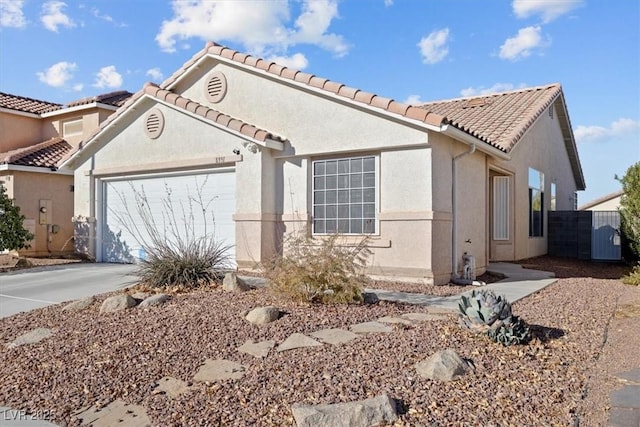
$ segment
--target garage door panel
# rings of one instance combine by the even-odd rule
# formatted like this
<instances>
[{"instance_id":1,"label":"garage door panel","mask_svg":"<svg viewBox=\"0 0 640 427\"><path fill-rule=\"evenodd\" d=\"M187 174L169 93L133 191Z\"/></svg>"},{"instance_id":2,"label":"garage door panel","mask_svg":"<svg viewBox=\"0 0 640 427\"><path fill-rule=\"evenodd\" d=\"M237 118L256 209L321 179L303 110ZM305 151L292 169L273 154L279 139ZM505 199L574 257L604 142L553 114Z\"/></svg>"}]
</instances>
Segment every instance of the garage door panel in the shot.
<instances>
[{"instance_id":1,"label":"garage door panel","mask_svg":"<svg viewBox=\"0 0 640 427\"><path fill-rule=\"evenodd\" d=\"M207 235L212 235L224 245L233 246L235 242L235 225L232 218L235 211L235 174L230 172L157 177L142 177L134 179L116 179L103 182L102 260L106 262L131 263L144 255L143 247L149 245L151 240L145 224L151 224L160 234L161 238L174 242L178 239L197 238ZM233 247L230 251L231 258L235 259ZM145 205L141 210L138 206L139 202Z\"/></svg>"}]
</instances>

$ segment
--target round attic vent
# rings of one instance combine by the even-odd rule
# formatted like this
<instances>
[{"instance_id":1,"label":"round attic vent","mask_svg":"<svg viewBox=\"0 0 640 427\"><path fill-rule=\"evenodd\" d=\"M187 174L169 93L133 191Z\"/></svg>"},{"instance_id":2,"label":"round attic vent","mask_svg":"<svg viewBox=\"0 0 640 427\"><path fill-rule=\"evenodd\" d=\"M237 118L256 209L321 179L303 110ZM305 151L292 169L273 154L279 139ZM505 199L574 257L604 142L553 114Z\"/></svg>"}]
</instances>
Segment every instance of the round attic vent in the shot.
<instances>
[{"instance_id":1,"label":"round attic vent","mask_svg":"<svg viewBox=\"0 0 640 427\"><path fill-rule=\"evenodd\" d=\"M147 115L144 122L144 129L147 136L152 139L157 139L162 133L164 126L164 117L161 111L157 109L152 109Z\"/></svg>"},{"instance_id":2,"label":"round attic vent","mask_svg":"<svg viewBox=\"0 0 640 427\"><path fill-rule=\"evenodd\" d=\"M213 72L208 77L205 82L205 94L209 102L213 103L217 103L221 101L224 97L226 93L227 89L227 85L226 78L224 74L220 72Z\"/></svg>"}]
</instances>

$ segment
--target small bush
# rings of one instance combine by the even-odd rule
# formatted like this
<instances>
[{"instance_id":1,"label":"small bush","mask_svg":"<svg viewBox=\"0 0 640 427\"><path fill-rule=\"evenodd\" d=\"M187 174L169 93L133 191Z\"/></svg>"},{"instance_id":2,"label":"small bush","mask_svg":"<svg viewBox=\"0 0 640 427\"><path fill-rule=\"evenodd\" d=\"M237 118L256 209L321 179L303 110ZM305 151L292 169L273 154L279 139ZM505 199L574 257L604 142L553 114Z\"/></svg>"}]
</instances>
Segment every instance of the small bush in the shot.
<instances>
[{"instance_id":1,"label":"small bush","mask_svg":"<svg viewBox=\"0 0 640 427\"><path fill-rule=\"evenodd\" d=\"M640 286L640 264L636 265L628 275L622 277L621 281L625 284L635 286Z\"/></svg>"},{"instance_id":2,"label":"small bush","mask_svg":"<svg viewBox=\"0 0 640 427\"><path fill-rule=\"evenodd\" d=\"M363 303L363 285L364 279L362 271L371 252L368 247L369 239L364 237L359 243L352 246L343 246L338 244L339 235L332 235L318 241L309 237L306 232L294 232L285 239L285 255L277 257L263 268L264 275L270 280L272 291L278 295L290 298L297 301L311 303Z\"/></svg>"},{"instance_id":3,"label":"small bush","mask_svg":"<svg viewBox=\"0 0 640 427\"><path fill-rule=\"evenodd\" d=\"M223 276L223 271L230 267L228 252L230 247L222 245L208 236L190 241L178 246L170 243L157 242L155 246L146 248L147 253L145 258L141 260L136 273L142 283L153 287L183 289L189 289L220 281Z\"/></svg>"}]
</instances>

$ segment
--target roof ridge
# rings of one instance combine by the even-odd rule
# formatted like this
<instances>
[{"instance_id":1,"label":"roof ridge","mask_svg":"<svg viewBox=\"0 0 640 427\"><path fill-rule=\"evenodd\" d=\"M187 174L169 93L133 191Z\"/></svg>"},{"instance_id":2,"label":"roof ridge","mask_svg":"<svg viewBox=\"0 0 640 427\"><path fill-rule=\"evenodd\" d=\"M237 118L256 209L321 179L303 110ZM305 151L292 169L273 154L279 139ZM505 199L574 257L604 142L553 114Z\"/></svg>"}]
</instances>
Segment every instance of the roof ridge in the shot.
<instances>
[{"instance_id":1,"label":"roof ridge","mask_svg":"<svg viewBox=\"0 0 640 427\"><path fill-rule=\"evenodd\" d=\"M198 52L178 70L161 84L160 88L165 89L175 83L182 74L192 65L206 55L213 55L247 66L254 68L281 78L300 83L313 88L375 108L438 127L448 122L445 116L420 108L388 98L344 85L344 84L280 65L275 62L252 56L213 42L209 41L202 50Z\"/></svg>"},{"instance_id":2,"label":"roof ridge","mask_svg":"<svg viewBox=\"0 0 640 427\"><path fill-rule=\"evenodd\" d=\"M415 104L417 106L424 106L432 104L448 102L467 101L469 100L486 98L502 96L519 93L528 92L532 92L538 90L548 89L554 87L561 87L561 84L556 82L557 83L550 83L550 84L527 87L505 91L490 93L482 95L478 95L437 100L424 102L425 103Z\"/></svg>"},{"instance_id":3,"label":"roof ridge","mask_svg":"<svg viewBox=\"0 0 640 427\"><path fill-rule=\"evenodd\" d=\"M285 141L285 139L268 131L224 113L210 107L205 106L195 101L177 94L169 90L164 89L153 83L149 82L144 85L143 92L155 98L169 103L179 108L195 114L215 123L233 130L244 135L263 142L267 139L271 139L281 141Z\"/></svg>"}]
</instances>

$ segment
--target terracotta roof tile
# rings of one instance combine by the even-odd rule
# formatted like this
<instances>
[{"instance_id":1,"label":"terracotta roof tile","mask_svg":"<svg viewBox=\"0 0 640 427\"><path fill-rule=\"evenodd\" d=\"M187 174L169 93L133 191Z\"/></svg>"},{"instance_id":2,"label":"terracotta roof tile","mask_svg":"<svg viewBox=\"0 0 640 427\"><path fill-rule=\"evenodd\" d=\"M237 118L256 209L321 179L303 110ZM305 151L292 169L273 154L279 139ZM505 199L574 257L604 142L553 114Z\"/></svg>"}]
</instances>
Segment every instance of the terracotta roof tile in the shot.
<instances>
[{"instance_id":1,"label":"terracotta roof tile","mask_svg":"<svg viewBox=\"0 0 640 427\"><path fill-rule=\"evenodd\" d=\"M66 107L71 107L89 104L96 102L113 106L118 107L122 106L133 94L127 91L116 91L89 97L88 97L73 101L67 104Z\"/></svg>"},{"instance_id":2,"label":"terracotta roof tile","mask_svg":"<svg viewBox=\"0 0 640 427\"><path fill-rule=\"evenodd\" d=\"M62 109L63 105L44 101L0 92L0 107L23 112L37 114L41 114Z\"/></svg>"},{"instance_id":3,"label":"terracotta roof tile","mask_svg":"<svg viewBox=\"0 0 640 427\"><path fill-rule=\"evenodd\" d=\"M541 113L552 104L561 92L561 86L557 84L543 86L477 97L439 101L422 104L418 107L445 116L451 124L489 144L506 152L510 151ZM437 123L437 117L432 121Z\"/></svg>"},{"instance_id":4,"label":"terracotta roof tile","mask_svg":"<svg viewBox=\"0 0 640 427\"><path fill-rule=\"evenodd\" d=\"M50 168L56 168L59 161L65 157L72 150L72 146L63 139L58 137L32 146L11 151L4 153L0 153L0 164L9 164L23 166L28 166Z\"/></svg>"}]
</instances>

